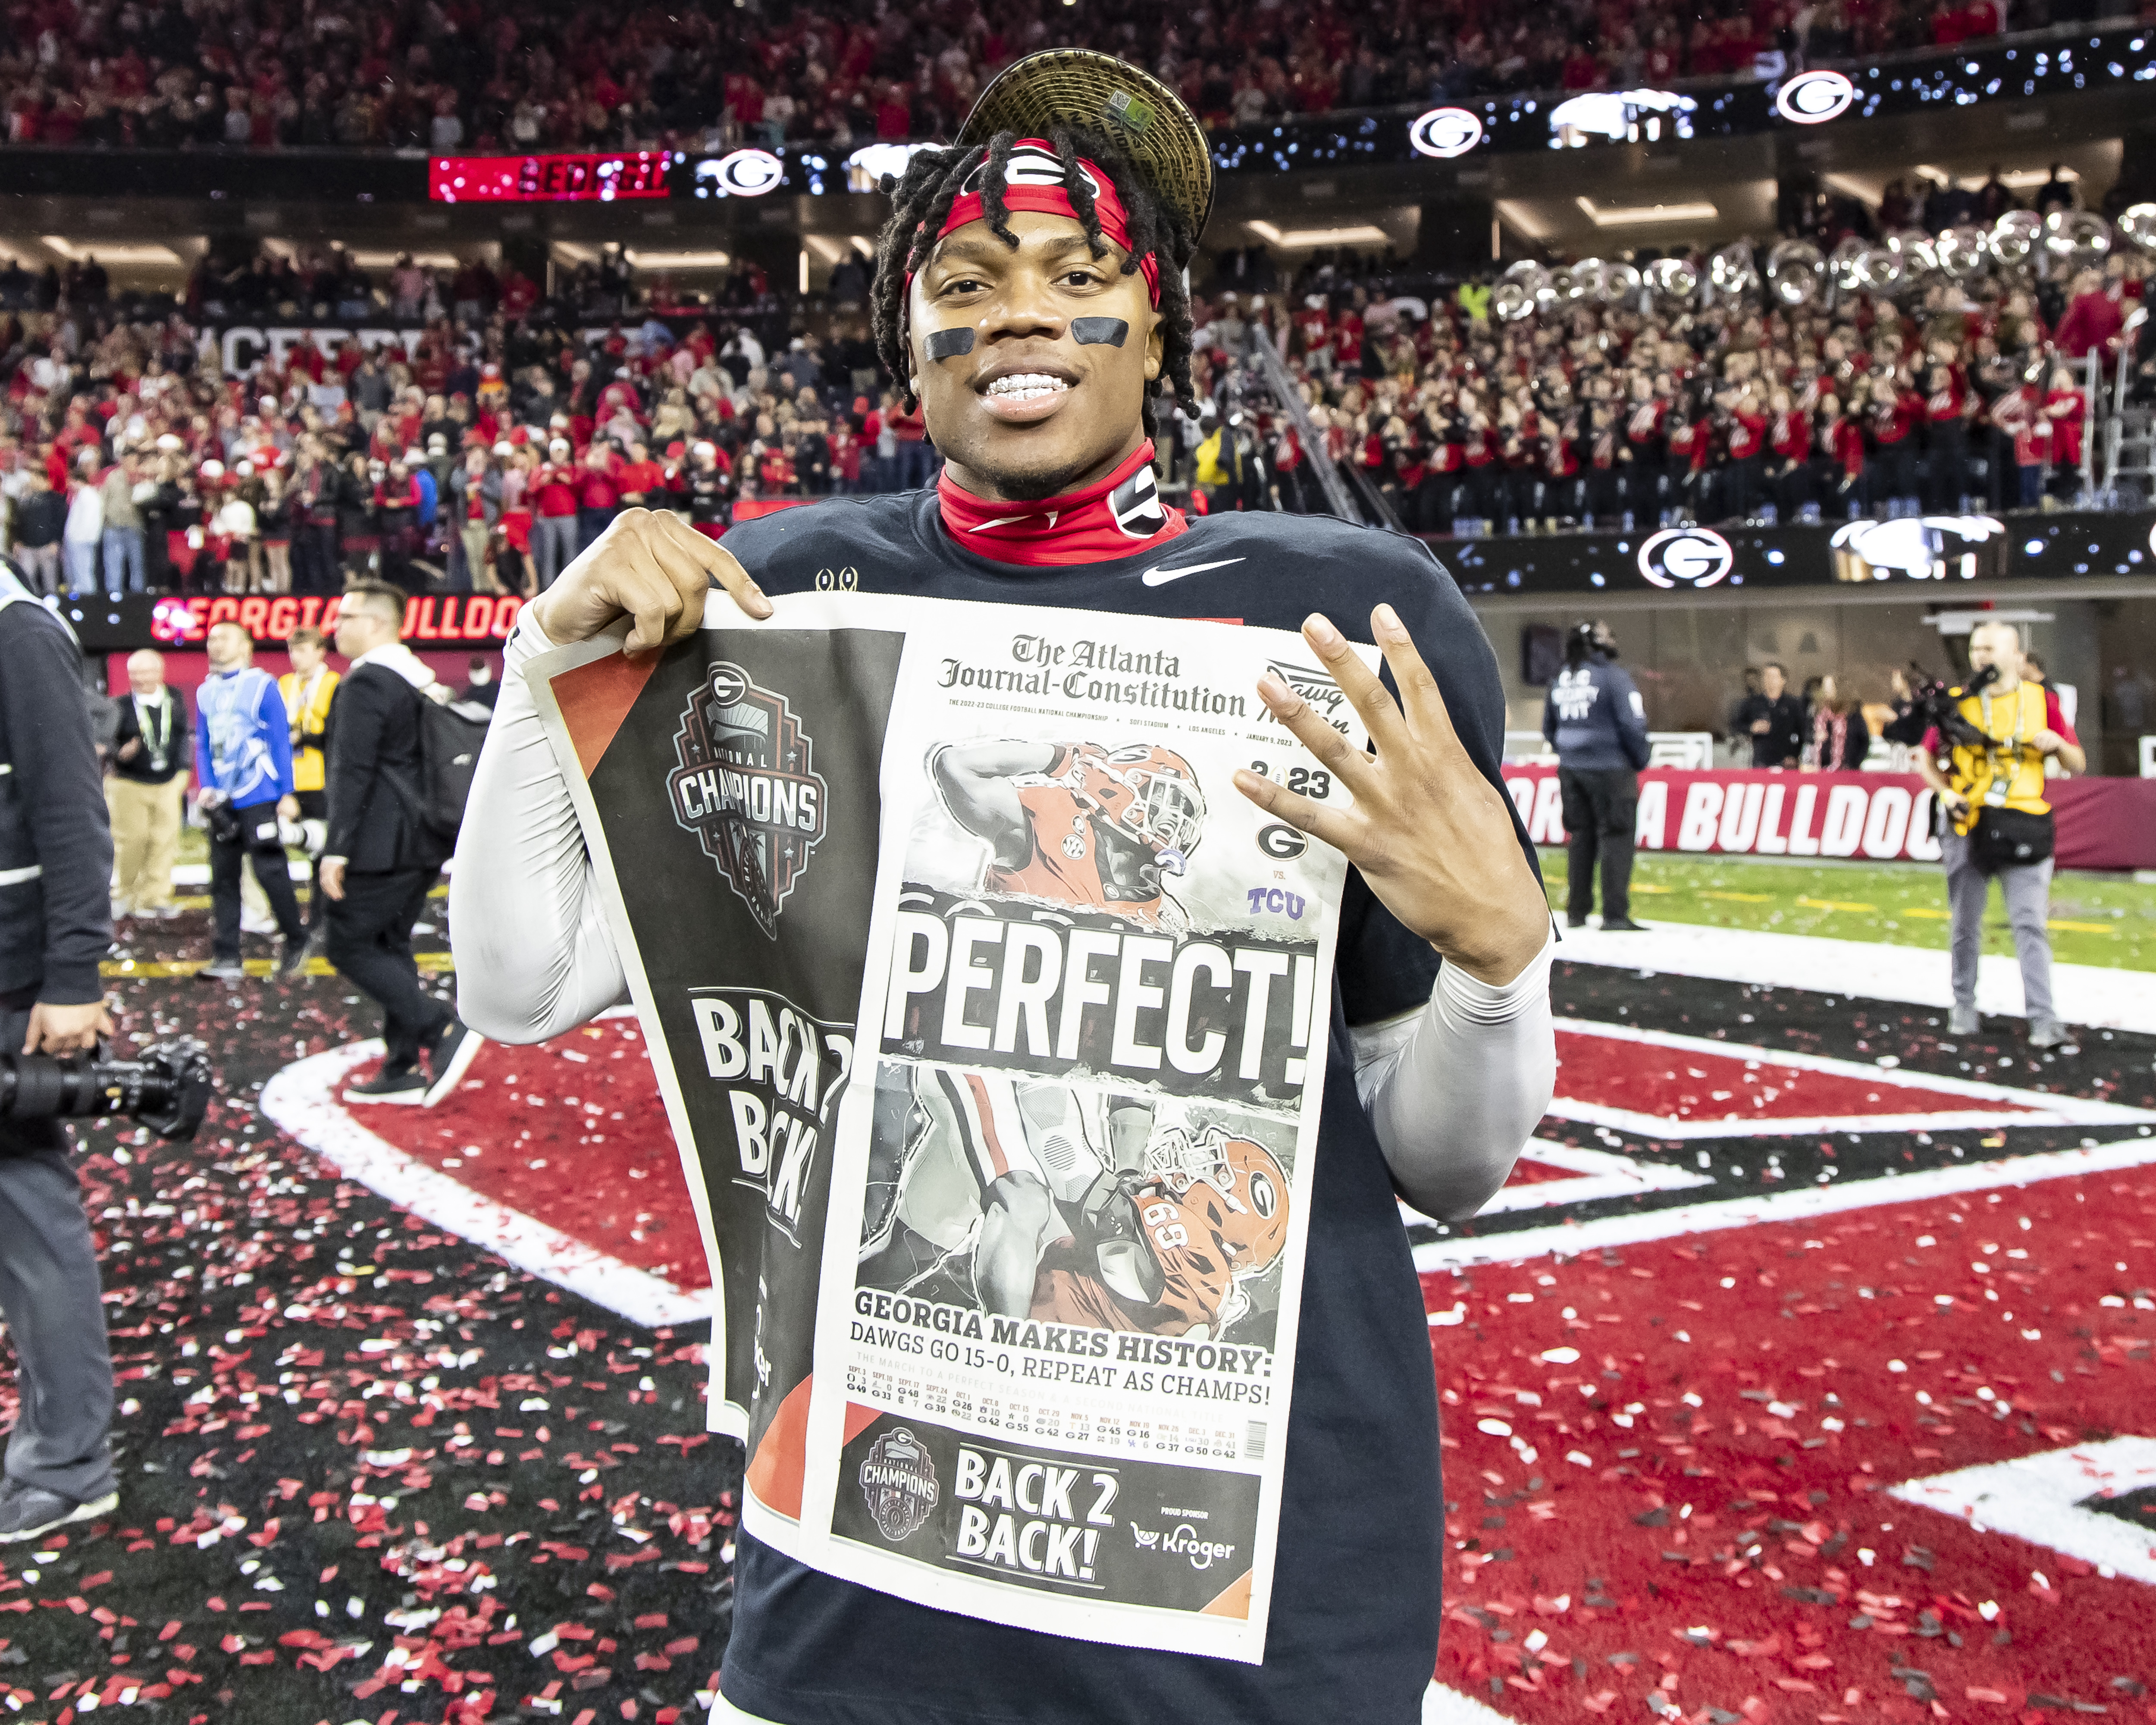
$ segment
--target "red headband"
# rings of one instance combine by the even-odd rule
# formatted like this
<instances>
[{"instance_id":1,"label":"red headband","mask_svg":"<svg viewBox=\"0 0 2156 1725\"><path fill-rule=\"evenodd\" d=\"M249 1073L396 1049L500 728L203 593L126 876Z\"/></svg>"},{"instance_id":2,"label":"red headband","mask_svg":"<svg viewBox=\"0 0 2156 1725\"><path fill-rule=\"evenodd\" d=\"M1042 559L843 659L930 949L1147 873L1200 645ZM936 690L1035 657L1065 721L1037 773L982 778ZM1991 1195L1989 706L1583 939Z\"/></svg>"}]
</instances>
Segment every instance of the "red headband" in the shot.
<instances>
[{"instance_id":1,"label":"red headband","mask_svg":"<svg viewBox=\"0 0 2156 1725\"><path fill-rule=\"evenodd\" d=\"M1064 164L1051 141L1029 137L1014 143L1005 171L1004 204L1008 210L1045 213L1080 219L1064 182ZM1132 249L1127 213L1110 178L1094 162L1081 158L1077 167L1093 193L1095 213L1102 235L1128 254ZM988 167L985 162L969 177L936 237L937 241L985 216L984 197L978 188ZM1138 270L1146 281L1152 306L1159 306L1159 273L1157 258L1150 251L1139 259ZM906 288L909 295L912 273L906 274Z\"/></svg>"}]
</instances>

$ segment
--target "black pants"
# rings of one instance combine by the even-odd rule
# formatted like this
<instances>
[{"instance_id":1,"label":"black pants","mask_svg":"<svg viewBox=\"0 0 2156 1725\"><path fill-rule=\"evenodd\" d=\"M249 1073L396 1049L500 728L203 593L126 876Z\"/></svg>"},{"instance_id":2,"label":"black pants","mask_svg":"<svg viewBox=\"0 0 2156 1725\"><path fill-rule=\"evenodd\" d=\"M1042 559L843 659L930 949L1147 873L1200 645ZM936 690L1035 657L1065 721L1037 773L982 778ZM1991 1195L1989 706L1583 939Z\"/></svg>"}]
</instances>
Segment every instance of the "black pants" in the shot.
<instances>
[{"instance_id":1,"label":"black pants","mask_svg":"<svg viewBox=\"0 0 2156 1725\"><path fill-rule=\"evenodd\" d=\"M337 564L336 530L332 525L303 522L295 525L292 539L293 588L296 594L327 596L342 590Z\"/></svg>"},{"instance_id":2,"label":"black pants","mask_svg":"<svg viewBox=\"0 0 2156 1725\"><path fill-rule=\"evenodd\" d=\"M95 1250L70 1159L68 1131L55 1120L0 1122L0 1307L18 1354L20 1409L5 1451L8 1477L85 1502L106 1495L116 1484L106 1440L113 1400L113 1380ZM21 1049L30 1015L27 1005L0 1009L0 1035L10 1053Z\"/></svg>"},{"instance_id":3,"label":"black pants","mask_svg":"<svg viewBox=\"0 0 2156 1725\"><path fill-rule=\"evenodd\" d=\"M1869 495L1869 506L1876 512L1888 501L1915 496L1917 492L1916 451L1907 437L1898 441L1878 445L1866 467L1865 478Z\"/></svg>"},{"instance_id":4,"label":"black pants","mask_svg":"<svg viewBox=\"0 0 2156 1725\"><path fill-rule=\"evenodd\" d=\"M1931 504L1933 509L1942 513L1956 511L1968 490L1968 439L1964 423L1958 421L1936 423L1930 428L1926 463Z\"/></svg>"},{"instance_id":5,"label":"black pants","mask_svg":"<svg viewBox=\"0 0 2156 1725\"><path fill-rule=\"evenodd\" d=\"M412 930L440 872L439 867L372 873L346 872L344 898L327 902L326 957L339 973L377 1001L384 1009L385 1073L401 1073L414 1067L424 1040L454 1018L452 1010L423 989L411 949Z\"/></svg>"},{"instance_id":6,"label":"black pants","mask_svg":"<svg viewBox=\"0 0 2156 1725\"><path fill-rule=\"evenodd\" d=\"M1722 489L1720 512L1728 516L1749 518L1765 494L1763 459L1757 455L1728 459L1719 473Z\"/></svg>"},{"instance_id":7,"label":"black pants","mask_svg":"<svg viewBox=\"0 0 2156 1725\"><path fill-rule=\"evenodd\" d=\"M1806 463L1793 463L1769 477L1768 483L1782 524L1785 526L1796 520L1804 506L1815 501L1813 471Z\"/></svg>"},{"instance_id":8,"label":"black pants","mask_svg":"<svg viewBox=\"0 0 2156 1725\"><path fill-rule=\"evenodd\" d=\"M274 799L232 809L238 829L230 839L220 838L213 825L210 842L215 961L236 963L241 957L241 887L243 860L250 855L255 859L255 874L286 941L303 942L306 936L282 845L278 838L276 803Z\"/></svg>"},{"instance_id":9,"label":"black pants","mask_svg":"<svg viewBox=\"0 0 2156 1725\"><path fill-rule=\"evenodd\" d=\"M1560 766L1558 775L1568 853L1568 919L1584 920L1593 906L1594 869L1599 855L1604 921L1627 921L1638 788L1637 774L1629 768L1578 770Z\"/></svg>"}]
</instances>

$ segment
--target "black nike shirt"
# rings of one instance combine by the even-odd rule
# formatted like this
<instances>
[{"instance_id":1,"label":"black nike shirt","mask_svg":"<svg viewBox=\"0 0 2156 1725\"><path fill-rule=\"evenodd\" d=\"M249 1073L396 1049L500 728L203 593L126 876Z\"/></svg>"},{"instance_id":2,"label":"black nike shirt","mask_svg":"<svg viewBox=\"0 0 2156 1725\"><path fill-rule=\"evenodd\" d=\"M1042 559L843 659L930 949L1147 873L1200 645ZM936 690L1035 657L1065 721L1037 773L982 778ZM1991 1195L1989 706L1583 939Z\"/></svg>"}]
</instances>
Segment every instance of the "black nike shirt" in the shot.
<instances>
[{"instance_id":1,"label":"black nike shirt","mask_svg":"<svg viewBox=\"0 0 2156 1725\"><path fill-rule=\"evenodd\" d=\"M1424 1307L1387 1164L1356 1091L1348 1029L1417 1009L1428 999L1440 963L1430 946L1404 929L1350 870L1340 927L1266 1658L1261 1665L1127 1648L1019 1630L921 1606L813 1571L745 1535L739 1540L736 1615L721 1686L732 1706L782 1725L1142 1725L1195 1717L1256 1725L1324 1717L1370 1725L1415 1725L1434 1670L1440 1626L1443 1517L1435 1381ZM1326 517L1237 513L1194 519L1188 532L1117 561L1060 567L1014 565L978 556L953 542L932 491L832 500L777 513L732 530L725 543L768 593L850 590L1295 629L1317 609L1352 639L1368 641L1371 609L1390 602L1433 670L1463 745L1484 775L1498 785L1505 711L1494 653L1451 578L1420 541Z\"/></svg>"}]
</instances>

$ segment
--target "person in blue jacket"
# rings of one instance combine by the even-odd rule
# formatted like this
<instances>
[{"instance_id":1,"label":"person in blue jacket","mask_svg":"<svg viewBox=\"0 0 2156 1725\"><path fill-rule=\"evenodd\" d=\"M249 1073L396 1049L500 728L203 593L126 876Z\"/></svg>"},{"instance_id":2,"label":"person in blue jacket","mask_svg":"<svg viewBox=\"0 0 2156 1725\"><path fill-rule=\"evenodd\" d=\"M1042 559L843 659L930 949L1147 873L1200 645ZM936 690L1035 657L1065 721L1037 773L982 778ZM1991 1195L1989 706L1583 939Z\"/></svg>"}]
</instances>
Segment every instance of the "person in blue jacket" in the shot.
<instances>
[{"instance_id":1,"label":"person in blue jacket","mask_svg":"<svg viewBox=\"0 0 2156 1725\"><path fill-rule=\"evenodd\" d=\"M298 820L300 812L294 789L290 725L276 680L252 663L253 643L245 629L224 621L210 628L207 641L210 672L198 690L196 742L197 801L206 814L210 836L213 935L213 960L197 973L198 979L233 983L244 978L241 951L241 870L249 856L284 937L275 974L282 979L295 975L305 961L306 932L290 880L279 822Z\"/></svg>"},{"instance_id":2,"label":"person in blue jacket","mask_svg":"<svg viewBox=\"0 0 2156 1725\"><path fill-rule=\"evenodd\" d=\"M1639 771L1649 763L1645 705L1629 673L1617 666L1618 648L1605 621L1583 622L1574 624L1566 639L1566 664L1549 688L1543 725L1543 736L1557 750L1563 819L1568 841L1568 927L1582 928L1593 906L1595 866L1600 858L1604 929L1633 932L1642 927L1630 915L1630 882L1633 860Z\"/></svg>"}]
</instances>

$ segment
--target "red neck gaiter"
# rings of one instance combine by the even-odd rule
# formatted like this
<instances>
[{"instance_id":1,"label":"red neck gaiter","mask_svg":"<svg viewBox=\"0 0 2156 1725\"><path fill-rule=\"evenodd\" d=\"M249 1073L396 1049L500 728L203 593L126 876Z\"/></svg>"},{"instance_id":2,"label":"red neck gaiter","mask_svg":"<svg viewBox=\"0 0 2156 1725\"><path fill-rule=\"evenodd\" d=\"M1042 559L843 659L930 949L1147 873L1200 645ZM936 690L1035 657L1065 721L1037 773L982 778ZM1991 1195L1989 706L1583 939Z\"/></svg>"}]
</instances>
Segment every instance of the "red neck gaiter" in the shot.
<instances>
[{"instance_id":1,"label":"red neck gaiter","mask_svg":"<svg viewBox=\"0 0 2156 1725\"><path fill-rule=\"evenodd\" d=\"M1188 528L1184 515L1159 501L1152 465L1154 447L1149 439L1109 475L1081 490L1035 502L1000 502L980 498L957 485L945 471L938 479L938 501L945 527L961 547L998 561L1029 566L1077 565L1115 560L1175 538Z\"/></svg>"}]
</instances>

